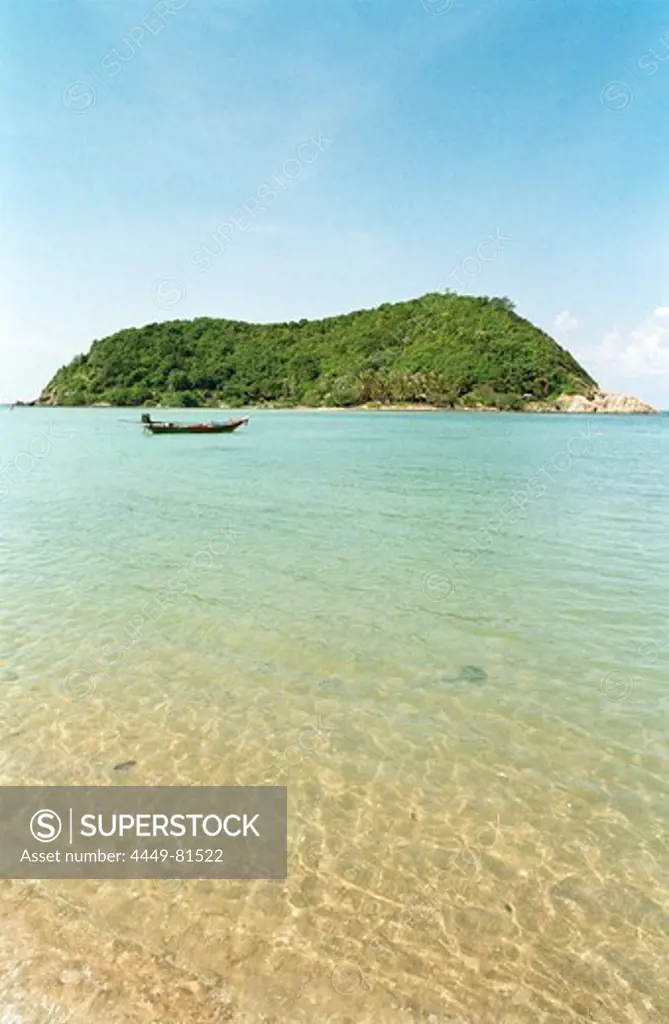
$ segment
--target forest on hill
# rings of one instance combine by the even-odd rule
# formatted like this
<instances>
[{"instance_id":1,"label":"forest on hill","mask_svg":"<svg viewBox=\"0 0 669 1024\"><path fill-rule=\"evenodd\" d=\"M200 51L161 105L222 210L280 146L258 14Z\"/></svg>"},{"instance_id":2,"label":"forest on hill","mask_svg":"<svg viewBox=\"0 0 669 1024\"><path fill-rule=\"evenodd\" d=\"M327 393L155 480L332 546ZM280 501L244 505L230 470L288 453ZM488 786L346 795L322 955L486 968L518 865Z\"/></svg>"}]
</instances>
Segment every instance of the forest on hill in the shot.
<instances>
[{"instance_id":1,"label":"forest on hill","mask_svg":"<svg viewBox=\"0 0 669 1024\"><path fill-rule=\"evenodd\" d=\"M481 405L503 409L520 409L532 401L548 403L562 392L590 394L597 384L575 359L545 332L517 314L509 299L432 293L420 298L324 319L262 324L211 318L167 321L124 330L93 342L88 353L79 355L55 374L40 396L39 404L147 406L350 406L364 404L425 404L449 407Z\"/></svg>"}]
</instances>

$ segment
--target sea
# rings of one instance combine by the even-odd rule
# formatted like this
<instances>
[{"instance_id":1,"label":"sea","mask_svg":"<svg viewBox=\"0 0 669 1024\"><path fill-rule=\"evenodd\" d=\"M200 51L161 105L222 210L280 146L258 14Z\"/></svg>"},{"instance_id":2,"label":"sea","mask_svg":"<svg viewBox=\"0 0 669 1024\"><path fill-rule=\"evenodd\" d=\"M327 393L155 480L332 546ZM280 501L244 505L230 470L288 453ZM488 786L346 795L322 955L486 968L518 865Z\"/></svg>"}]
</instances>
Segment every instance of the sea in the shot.
<instances>
[{"instance_id":1,"label":"sea","mask_svg":"<svg viewBox=\"0 0 669 1024\"><path fill-rule=\"evenodd\" d=\"M153 436L141 430L139 409L4 408L0 409L0 785L121 786L281 785L288 788L288 874L286 880L4 880L0 882L0 1021L4 1024L191 1024L329 1024L665 1024L669 1019L669 417L358 411L251 411L249 424L229 436ZM160 415L195 422L212 412L173 409Z\"/></svg>"}]
</instances>

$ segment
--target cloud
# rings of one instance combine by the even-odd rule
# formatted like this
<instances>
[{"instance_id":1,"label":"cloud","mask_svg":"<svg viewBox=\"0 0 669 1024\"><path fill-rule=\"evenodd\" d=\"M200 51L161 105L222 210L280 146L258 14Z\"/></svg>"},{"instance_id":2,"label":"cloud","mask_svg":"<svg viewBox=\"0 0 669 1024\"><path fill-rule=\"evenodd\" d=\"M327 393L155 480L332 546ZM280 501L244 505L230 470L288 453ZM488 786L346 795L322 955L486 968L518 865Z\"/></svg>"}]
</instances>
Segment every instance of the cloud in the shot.
<instances>
[{"instance_id":1,"label":"cloud","mask_svg":"<svg viewBox=\"0 0 669 1024\"><path fill-rule=\"evenodd\" d=\"M598 350L599 355L626 372L633 374L662 374L669 373L669 306L659 306L635 329L624 337L618 329L609 332L603 339Z\"/></svg>"},{"instance_id":2,"label":"cloud","mask_svg":"<svg viewBox=\"0 0 669 1024\"><path fill-rule=\"evenodd\" d=\"M565 331L565 332L577 329L579 325L578 319L571 314L568 310L562 310L556 317L553 325L555 329Z\"/></svg>"}]
</instances>

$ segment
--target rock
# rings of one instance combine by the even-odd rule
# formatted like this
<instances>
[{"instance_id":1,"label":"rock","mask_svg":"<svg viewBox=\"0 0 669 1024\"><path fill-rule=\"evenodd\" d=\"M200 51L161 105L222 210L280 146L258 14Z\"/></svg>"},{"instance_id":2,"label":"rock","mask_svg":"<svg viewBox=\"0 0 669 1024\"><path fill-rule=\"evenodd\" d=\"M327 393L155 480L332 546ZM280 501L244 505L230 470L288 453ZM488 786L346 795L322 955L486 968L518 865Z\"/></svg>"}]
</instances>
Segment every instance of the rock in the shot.
<instances>
[{"instance_id":1,"label":"rock","mask_svg":"<svg viewBox=\"0 0 669 1024\"><path fill-rule=\"evenodd\" d=\"M82 973L76 970L64 970L60 976L60 982L64 985L68 985L79 984L82 980Z\"/></svg>"},{"instance_id":2,"label":"rock","mask_svg":"<svg viewBox=\"0 0 669 1024\"><path fill-rule=\"evenodd\" d=\"M488 674L482 667L474 665L461 666L457 674L439 676L439 681L443 683L459 684L464 683L468 684L481 685L485 683L488 678Z\"/></svg>"},{"instance_id":3,"label":"rock","mask_svg":"<svg viewBox=\"0 0 669 1024\"><path fill-rule=\"evenodd\" d=\"M458 677L458 681L466 682L480 685L486 682L488 678L487 672L479 666L473 665L460 666L460 671Z\"/></svg>"},{"instance_id":4,"label":"rock","mask_svg":"<svg viewBox=\"0 0 669 1024\"><path fill-rule=\"evenodd\" d=\"M194 980L190 980L182 982L180 987L188 992L192 995L196 997L202 997L202 987L200 983Z\"/></svg>"},{"instance_id":5,"label":"rock","mask_svg":"<svg viewBox=\"0 0 669 1024\"><path fill-rule=\"evenodd\" d=\"M42 390L42 391L36 401L36 405L41 406L56 406L58 403L55 393L47 388Z\"/></svg>"},{"instance_id":6,"label":"rock","mask_svg":"<svg viewBox=\"0 0 669 1024\"><path fill-rule=\"evenodd\" d=\"M560 411L569 413L610 414L659 414L659 410L635 397L626 395L608 393L596 391L591 398L578 394L573 395L565 394L560 395L556 403Z\"/></svg>"}]
</instances>

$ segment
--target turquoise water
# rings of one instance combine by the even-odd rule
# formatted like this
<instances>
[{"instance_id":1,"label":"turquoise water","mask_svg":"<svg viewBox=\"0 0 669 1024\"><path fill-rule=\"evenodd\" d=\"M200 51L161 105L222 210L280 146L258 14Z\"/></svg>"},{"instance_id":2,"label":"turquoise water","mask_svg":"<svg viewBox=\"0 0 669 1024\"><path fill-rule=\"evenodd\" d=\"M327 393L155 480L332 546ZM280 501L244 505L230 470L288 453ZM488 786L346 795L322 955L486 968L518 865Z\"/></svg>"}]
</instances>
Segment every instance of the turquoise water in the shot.
<instances>
[{"instance_id":1,"label":"turquoise water","mask_svg":"<svg viewBox=\"0 0 669 1024\"><path fill-rule=\"evenodd\" d=\"M16 964L15 942L5 954L5 1004L26 1009L32 997L59 1000L73 1016L87 986L109 963L111 941L168 992L185 976L202 988L179 1020L424 1021L459 1024L556 1024L570 1021L649 1022L668 1020L669 811L669 418L337 412L258 412L234 436L156 438L140 431L138 410L1 409L0 414L2 619L0 629L0 783L115 784L114 763L137 760L125 781L135 784L288 784L291 805L288 882L94 882L2 883L6 928L83 973L69 988ZM151 1020L111 984L88 1008L88 1020Z\"/></svg>"}]
</instances>

